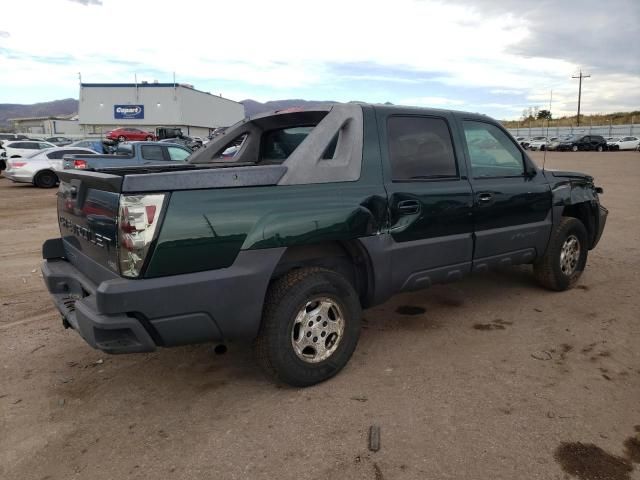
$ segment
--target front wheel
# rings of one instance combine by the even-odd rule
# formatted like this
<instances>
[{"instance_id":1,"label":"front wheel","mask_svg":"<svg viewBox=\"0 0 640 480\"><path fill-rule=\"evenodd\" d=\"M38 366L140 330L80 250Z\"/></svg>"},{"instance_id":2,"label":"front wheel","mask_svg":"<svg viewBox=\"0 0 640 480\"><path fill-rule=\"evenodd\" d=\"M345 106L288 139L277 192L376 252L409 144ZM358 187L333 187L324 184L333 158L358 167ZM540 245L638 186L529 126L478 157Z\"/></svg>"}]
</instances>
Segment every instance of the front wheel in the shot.
<instances>
[{"instance_id":1,"label":"front wheel","mask_svg":"<svg viewBox=\"0 0 640 480\"><path fill-rule=\"evenodd\" d=\"M584 224L578 219L571 217L563 217L559 224L553 231L546 251L543 257L534 263L534 273L539 283L546 288L557 291L562 291L572 288L578 281L586 265L588 250L588 236Z\"/></svg>"},{"instance_id":2,"label":"front wheel","mask_svg":"<svg viewBox=\"0 0 640 480\"><path fill-rule=\"evenodd\" d=\"M356 347L360 332L361 308L358 296L349 281L336 272L320 268L302 268L291 271L273 283L267 292L261 329L254 346L258 362L269 375L282 382L297 387L306 387L331 378L345 366Z\"/></svg>"},{"instance_id":3,"label":"front wheel","mask_svg":"<svg viewBox=\"0 0 640 480\"><path fill-rule=\"evenodd\" d=\"M126 141L126 137L122 135L121 134L118 138L118 142L124 142Z\"/></svg>"},{"instance_id":4,"label":"front wheel","mask_svg":"<svg viewBox=\"0 0 640 480\"><path fill-rule=\"evenodd\" d=\"M577 145L573 145L571 148L571 149L573 152L577 152L579 149Z\"/></svg>"},{"instance_id":5,"label":"front wheel","mask_svg":"<svg viewBox=\"0 0 640 480\"><path fill-rule=\"evenodd\" d=\"M597 148L597 149L598 152L602 152L603 150L603 148L600 144Z\"/></svg>"}]
</instances>

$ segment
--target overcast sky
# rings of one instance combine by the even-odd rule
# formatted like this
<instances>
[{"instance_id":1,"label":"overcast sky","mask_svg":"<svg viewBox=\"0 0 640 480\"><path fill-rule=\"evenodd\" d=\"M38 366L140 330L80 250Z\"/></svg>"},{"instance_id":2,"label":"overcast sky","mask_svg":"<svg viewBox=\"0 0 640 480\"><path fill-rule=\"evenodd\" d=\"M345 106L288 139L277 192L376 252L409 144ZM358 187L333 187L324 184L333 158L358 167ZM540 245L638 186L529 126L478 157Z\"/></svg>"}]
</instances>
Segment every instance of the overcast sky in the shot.
<instances>
[{"instance_id":1,"label":"overcast sky","mask_svg":"<svg viewBox=\"0 0 640 480\"><path fill-rule=\"evenodd\" d=\"M136 73L138 80L171 82L175 71L177 80L238 101L249 98L261 101L294 98L320 100L386 102L477 111L499 118L517 118L527 106L547 107L553 89L553 116L575 113L578 82L570 78L581 69L592 76L583 82L583 113L593 113L640 109L640 0L519 0L411 0L375 1L325 0L316 3L297 0L243 1L71 0L20 0L3 4L0 20L0 103L29 103L78 96L78 71L84 82L133 82Z\"/></svg>"}]
</instances>

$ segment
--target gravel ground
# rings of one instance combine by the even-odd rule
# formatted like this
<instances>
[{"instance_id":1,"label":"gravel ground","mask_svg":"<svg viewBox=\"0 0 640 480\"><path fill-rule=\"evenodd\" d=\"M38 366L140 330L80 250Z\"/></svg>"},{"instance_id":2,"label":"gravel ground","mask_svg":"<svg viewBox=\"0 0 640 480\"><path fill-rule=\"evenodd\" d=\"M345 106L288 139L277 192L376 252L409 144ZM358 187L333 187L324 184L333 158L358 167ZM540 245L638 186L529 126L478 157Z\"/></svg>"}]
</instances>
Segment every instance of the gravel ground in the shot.
<instances>
[{"instance_id":1,"label":"gravel ground","mask_svg":"<svg viewBox=\"0 0 640 480\"><path fill-rule=\"evenodd\" d=\"M640 479L639 442L633 439L640 429L640 296L640 153L549 153L547 167L589 172L605 190L602 201L611 211L601 244L590 253L587 269L576 289L556 294L536 287L528 266L474 276L460 282L400 296L365 313L365 327L355 355L342 373L324 384L302 390L272 385L254 365L249 345L231 344L226 355L214 355L212 345L200 345L135 355L110 356L89 348L74 331L64 329L42 282L39 268L41 243L57 234L54 191L0 181L0 469L1 479L119 479L126 478L197 479L433 479L564 479L570 474L580 478ZM381 449L374 453L366 448L370 425L381 426ZM541 152L531 156L541 163Z\"/></svg>"}]
</instances>

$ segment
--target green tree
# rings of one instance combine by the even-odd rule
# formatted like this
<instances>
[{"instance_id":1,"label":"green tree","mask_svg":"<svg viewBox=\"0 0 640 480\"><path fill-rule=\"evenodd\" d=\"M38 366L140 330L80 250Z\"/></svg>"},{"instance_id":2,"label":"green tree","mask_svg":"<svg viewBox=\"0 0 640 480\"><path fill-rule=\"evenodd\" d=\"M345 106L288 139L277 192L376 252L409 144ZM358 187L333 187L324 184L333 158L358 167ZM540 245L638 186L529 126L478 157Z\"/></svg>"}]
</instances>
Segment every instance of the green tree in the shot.
<instances>
[{"instance_id":1,"label":"green tree","mask_svg":"<svg viewBox=\"0 0 640 480\"><path fill-rule=\"evenodd\" d=\"M543 109L543 110L538 111L537 116L536 118L540 120L542 119L546 120L550 120L552 119L552 115L550 111L548 110Z\"/></svg>"}]
</instances>

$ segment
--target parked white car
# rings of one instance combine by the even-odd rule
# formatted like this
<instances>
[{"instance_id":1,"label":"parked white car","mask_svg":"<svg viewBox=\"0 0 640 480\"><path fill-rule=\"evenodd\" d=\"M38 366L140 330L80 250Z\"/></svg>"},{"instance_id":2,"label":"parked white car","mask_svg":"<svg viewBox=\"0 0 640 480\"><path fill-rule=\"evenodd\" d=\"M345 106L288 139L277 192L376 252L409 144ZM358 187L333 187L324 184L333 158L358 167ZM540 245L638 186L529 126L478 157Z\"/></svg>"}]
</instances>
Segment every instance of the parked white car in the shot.
<instances>
[{"instance_id":1,"label":"parked white car","mask_svg":"<svg viewBox=\"0 0 640 480\"><path fill-rule=\"evenodd\" d=\"M633 136L629 136L625 137L619 138L611 142L606 142L610 150L635 150L639 148L640 142L640 138Z\"/></svg>"},{"instance_id":2,"label":"parked white car","mask_svg":"<svg viewBox=\"0 0 640 480\"><path fill-rule=\"evenodd\" d=\"M530 142L528 146L529 150L545 150L549 141L546 137L534 137Z\"/></svg>"},{"instance_id":3,"label":"parked white car","mask_svg":"<svg viewBox=\"0 0 640 480\"><path fill-rule=\"evenodd\" d=\"M45 188L55 187L58 182L56 171L63 169L63 156L73 154L96 154L97 152L88 148L72 147L54 147L43 150L34 152L25 157L16 157L6 159L6 169L1 174L14 182L23 183L32 183L38 187Z\"/></svg>"},{"instance_id":4,"label":"parked white car","mask_svg":"<svg viewBox=\"0 0 640 480\"><path fill-rule=\"evenodd\" d=\"M45 141L23 140L19 140L17 141L3 142L2 146L5 150L7 159L27 156L37 151L57 146L53 144Z\"/></svg>"}]
</instances>

